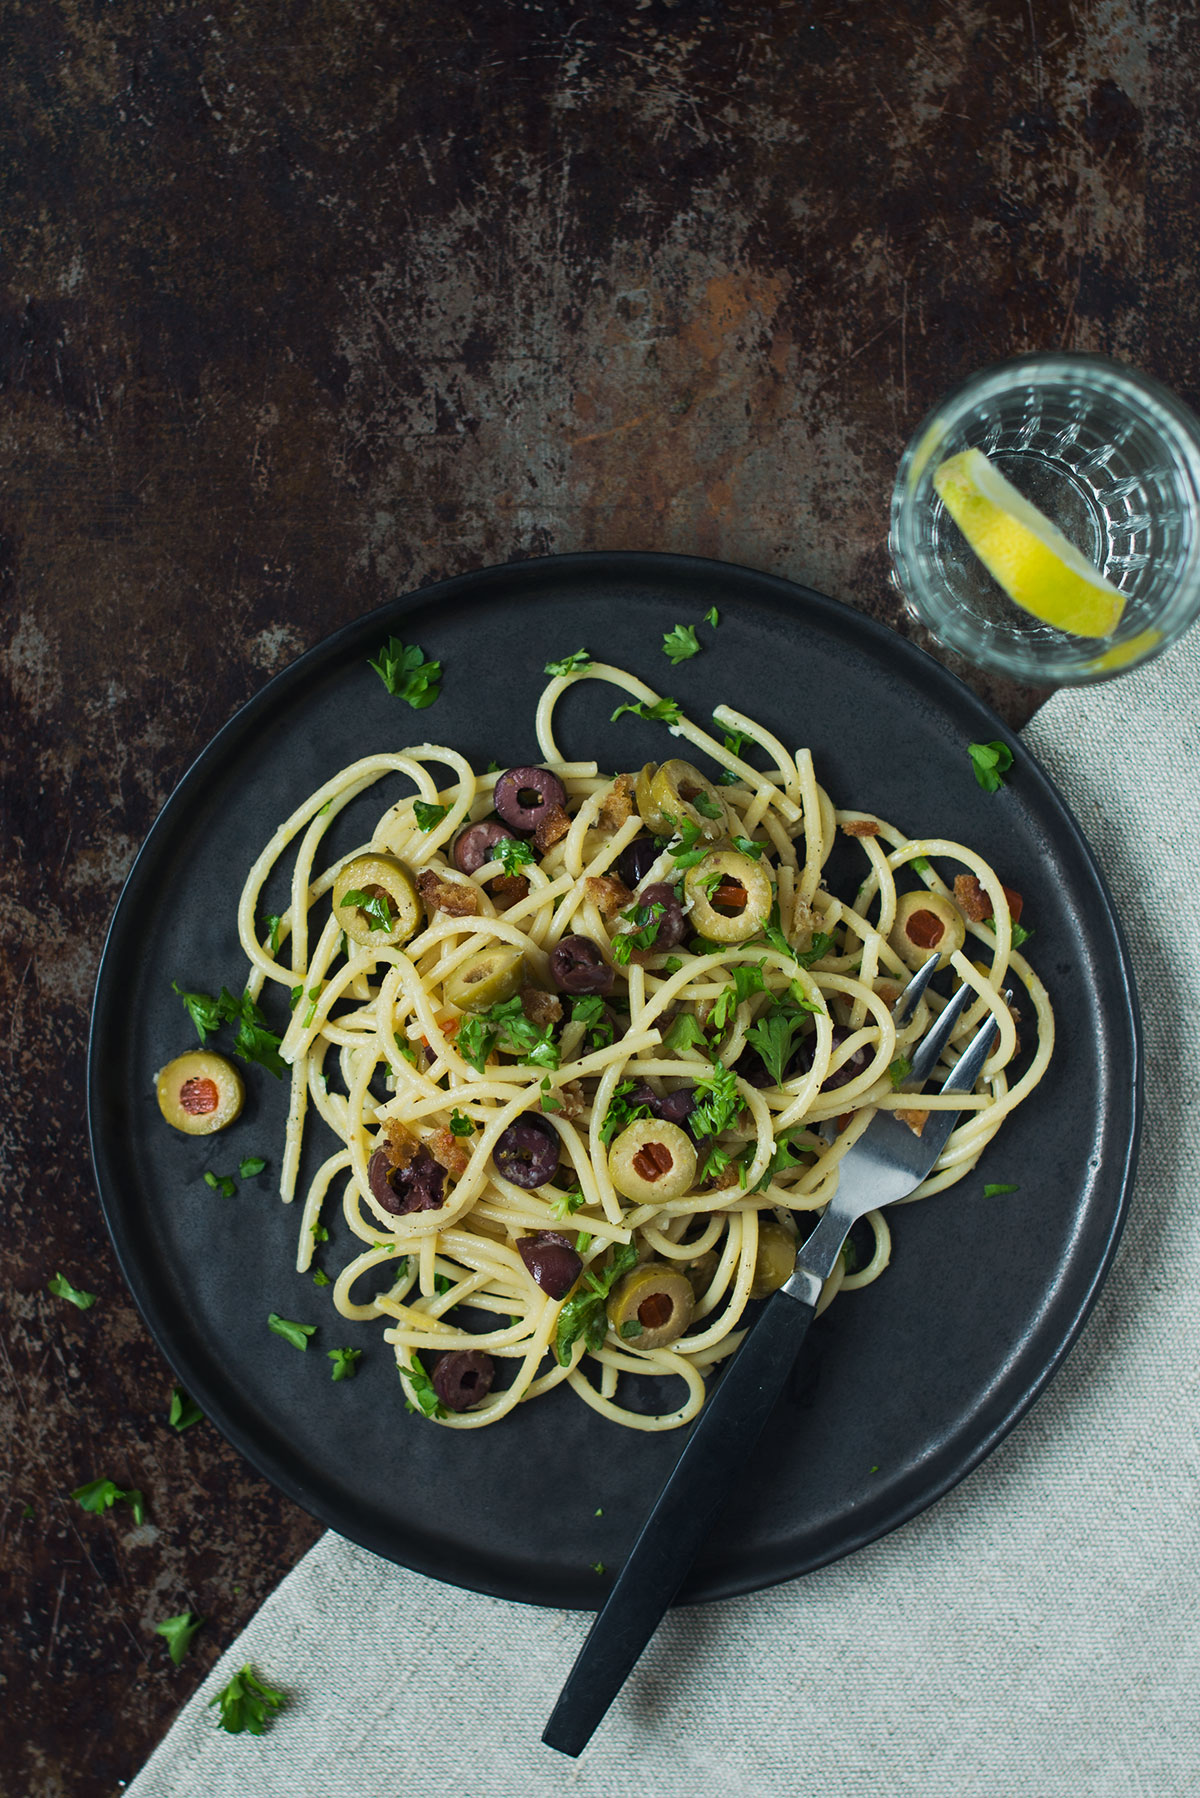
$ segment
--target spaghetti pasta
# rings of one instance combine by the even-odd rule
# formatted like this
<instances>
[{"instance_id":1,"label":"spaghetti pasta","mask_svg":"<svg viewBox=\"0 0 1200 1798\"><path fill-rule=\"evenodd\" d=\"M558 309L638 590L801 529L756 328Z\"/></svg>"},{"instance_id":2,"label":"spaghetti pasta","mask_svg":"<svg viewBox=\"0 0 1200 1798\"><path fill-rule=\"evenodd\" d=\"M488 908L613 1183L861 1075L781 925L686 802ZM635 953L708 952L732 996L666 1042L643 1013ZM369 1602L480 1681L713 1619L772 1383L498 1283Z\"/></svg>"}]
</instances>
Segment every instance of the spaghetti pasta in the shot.
<instances>
[{"instance_id":1,"label":"spaghetti pasta","mask_svg":"<svg viewBox=\"0 0 1200 1798\"><path fill-rule=\"evenodd\" d=\"M339 1141L310 1182L301 1211L297 1268L308 1269L334 1192L356 1249L331 1286L341 1316L381 1323L410 1403L452 1428L480 1428L562 1384L606 1418L643 1431L679 1427L702 1407L706 1375L739 1345L752 1303L787 1278L797 1241L835 1190L840 1159L880 1106L919 1117L947 1100L899 1091L908 1048L945 1001L932 990L902 1031L890 1011L912 962L913 939L898 936L898 896L924 893L926 944L976 993L946 1052L950 1061L989 1010L1000 1025L996 1047L935 1167L913 1199L960 1181L1045 1071L1054 1040L1047 992L1013 943L1014 897L973 849L942 838L914 838L869 812L836 810L804 748L794 754L748 715L720 706L721 742L631 674L594 662L551 678L536 710L540 767L481 775L455 750L430 744L361 759L326 782L278 828L249 873L237 914L255 1001L268 981L287 988L294 1008L280 1050L292 1073L281 1196L294 1199L310 1111ZM615 778L560 753L555 708L578 681L605 681L712 764L715 777L678 758ZM393 774L414 790L383 810L366 844L322 866L325 832L347 805ZM873 1212L856 1260L844 1256L821 1299L867 1284L887 1268L891 1237L882 1215ZM838 837L857 845L866 863L852 902L827 891L826 874ZM264 886L290 860L290 904L266 939L257 921ZM1037 1043L1023 1055L1004 987L1018 981L1029 997ZM950 868L974 879L972 917L958 909ZM658 1398L667 1375L678 1382L673 1410Z\"/></svg>"}]
</instances>

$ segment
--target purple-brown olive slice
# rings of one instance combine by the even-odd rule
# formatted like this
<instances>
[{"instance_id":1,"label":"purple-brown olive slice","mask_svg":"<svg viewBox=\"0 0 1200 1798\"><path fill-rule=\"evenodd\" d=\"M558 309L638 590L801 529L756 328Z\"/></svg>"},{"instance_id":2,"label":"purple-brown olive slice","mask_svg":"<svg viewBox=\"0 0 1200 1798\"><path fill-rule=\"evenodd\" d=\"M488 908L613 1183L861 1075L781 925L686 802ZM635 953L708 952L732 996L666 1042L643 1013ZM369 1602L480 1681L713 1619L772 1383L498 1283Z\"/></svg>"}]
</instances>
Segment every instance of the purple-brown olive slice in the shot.
<instances>
[{"instance_id":1,"label":"purple-brown olive slice","mask_svg":"<svg viewBox=\"0 0 1200 1798\"><path fill-rule=\"evenodd\" d=\"M532 834L551 806L565 807L566 792L561 780L547 769L534 766L519 766L507 770L498 777L493 792L493 803L501 819L516 830L525 834Z\"/></svg>"},{"instance_id":2,"label":"purple-brown olive slice","mask_svg":"<svg viewBox=\"0 0 1200 1798\"><path fill-rule=\"evenodd\" d=\"M563 1300L582 1272L582 1259L569 1238L559 1232L539 1231L519 1238L516 1245L523 1261L535 1283L553 1300Z\"/></svg>"},{"instance_id":3,"label":"purple-brown olive slice","mask_svg":"<svg viewBox=\"0 0 1200 1798\"><path fill-rule=\"evenodd\" d=\"M384 1211L399 1216L442 1207L446 1172L423 1145L405 1166L394 1165L389 1149L382 1145L373 1152L368 1164L368 1181L372 1195Z\"/></svg>"},{"instance_id":4,"label":"purple-brown olive slice","mask_svg":"<svg viewBox=\"0 0 1200 1798\"><path fill-rule=\"evenodd\" d=\"M503 840L516 840L516 833L496 820L484 820L467 826L455 839L452 850L452 857L456 866L461 872L472 874L495 858L494 852L497 844Z\"/></svg>"},{"instance_id":5,"label":"purple-brown olive slice","mask_svg":"<svg viewBox=\"0 0 1200 1798\"><path fill-rule=\"evenodd\" d=\"M558 990L577 995L610 993L615 979L614 969L605 961L599 946L590 938L578 934L562 938L550 955L550 974Z\"/></svg>"},{"instance_id":6,"label":"purple-brown olive slice","mask_svg":"<svg viewBox=\"0 0 1200 1798\"><path fill-rule=\"evenodd\" d=\"M488 1395L494 1380L494 1363L491 1356L480 1350L457 1350L444 1353L435 1365L431 1378L434 1390L442 1404L450 1411L461 1413L475 1406Z\"/></svg>"},{"instance_id":7,"label":"purple-brown olive slice","mask_svg":"<svg viewBox=\"0 0 1200 1798\"><path fill-rule=\"evenodd\" d=\"M553 1128L527 1116L512 1123L500 1136L492 1153L497 1173L517 1186L531 1190L547 1183L554 1177L559 1165L559 1138Z\"/></svg>"}]
</instances>

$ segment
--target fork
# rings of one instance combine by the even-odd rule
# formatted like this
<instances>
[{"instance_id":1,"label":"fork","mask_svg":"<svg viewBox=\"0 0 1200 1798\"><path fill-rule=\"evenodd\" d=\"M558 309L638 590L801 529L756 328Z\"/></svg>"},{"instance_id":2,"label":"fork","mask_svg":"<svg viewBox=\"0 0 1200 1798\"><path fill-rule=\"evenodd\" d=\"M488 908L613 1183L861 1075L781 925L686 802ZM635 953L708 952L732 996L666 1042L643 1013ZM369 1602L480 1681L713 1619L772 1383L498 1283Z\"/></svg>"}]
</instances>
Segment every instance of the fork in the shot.
<instances>
[{"instance_id":1,"label":"fork","mask_svg":"<svg viewBox=\"0 0 1200 1798\"><path fill-rule=\"evenodd\" d=\"M543 1743L573 1757L580 1754L621 1688L671 1602L706 1537L713 1519L737 1482L784 1385L852 1225L867 1212L910 1195L932 1168L959 1116L955 1109L931 1110L919 1133L892 1113L880 1110L842 1159L836 1193L799 1251L791 1278L770 1297L716 1386L644 1525L567 1678L542 1737ZM916 1045L903 1088L916 1091L931 1077L974 990L963 983ZM980 1075L997 1030L990 1012L942 1084L941 1093L969 1093ZM901 1029L910 1022L939 962L934 954L923 965L896 1001L892 1016Z\"/></svg>"}]
</instances>

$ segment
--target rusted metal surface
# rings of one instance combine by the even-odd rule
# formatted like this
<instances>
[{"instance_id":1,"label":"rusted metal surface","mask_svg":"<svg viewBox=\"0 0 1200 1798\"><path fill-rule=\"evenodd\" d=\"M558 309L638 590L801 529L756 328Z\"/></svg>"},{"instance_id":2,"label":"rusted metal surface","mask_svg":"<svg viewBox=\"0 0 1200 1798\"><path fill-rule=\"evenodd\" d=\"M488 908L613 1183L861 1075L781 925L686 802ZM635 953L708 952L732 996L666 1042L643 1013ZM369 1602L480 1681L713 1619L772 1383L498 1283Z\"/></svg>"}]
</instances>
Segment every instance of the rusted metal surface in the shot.
<instances>
[{"instance_id":1,"label":"rusted metal surface","mask_svg":"<svg viewBox=\"0 0 1200 1798\"><path fill-rule=\"evenodd\" d=\"M1138 0L787 3L379 4L350 0L306 7L13 1L4 8L0 354L0 673L2 683L3 1403L7 1461L0 1789L16 1798L105 1798L130 1776L218 1653L317 1530L249 1471L205 1422L179 1436L165 1422L171 1382L119 1280L91 1184L82 1111L88 1006L105 927L132 856L177 778L209 736L272 672L335 626L401 589L486 563L587 547L693 551L787 574L904 628L885 562L886 503L899 450L928 405L978 364L1021 349L1062 345L1109 351L1200 399L1196 282L1200 30ZM100 1475L145 1490L149 1519L84 1513L67 1494ZM188 1607L209 1619L178 1670L153 1626ZM58 1269L100 1297L85 1313L46 1292ZM1018 723L1038 696L1002 688L989 695Z\"/></svg>"}]
</instances>

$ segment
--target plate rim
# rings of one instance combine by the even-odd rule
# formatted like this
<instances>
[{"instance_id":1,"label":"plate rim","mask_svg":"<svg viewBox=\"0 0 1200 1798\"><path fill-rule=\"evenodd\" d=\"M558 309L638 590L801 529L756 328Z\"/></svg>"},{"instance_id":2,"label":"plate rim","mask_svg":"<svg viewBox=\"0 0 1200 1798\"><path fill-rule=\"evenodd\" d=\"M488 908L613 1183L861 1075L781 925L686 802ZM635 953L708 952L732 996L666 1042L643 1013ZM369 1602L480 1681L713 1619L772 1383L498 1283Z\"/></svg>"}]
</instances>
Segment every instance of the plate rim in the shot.
<instances>
[{"instance_id":1,"label":"plate rim","mask_svg":"<svg viewBox=\"0 0 1200 1798\"><path fill-rule=\"evenodd\" d=\"M971 688L941 662L889 626L799 582L742 564L672 552L624 550L571 552L475 568L410 590L337 626L274 675L236 709L192 758L154 819L131 865L115 903L97 967L87 1044L87 1129L94 1181L104 1220L123 1279L158 1350L226 1440L259 1474L324 1526L382 1557L451 1585L542 1608L599 1608L604 1596L549 1599L487 1568L476 1550L468 1567L448 1568L442 1554L396 1553L396 1545L366 1519L338 1516L285 1465L256 1447L206 1380L194 1381L178 1364L166 1310L135 1281L113 1192L119 1184L104 1134L99 1056L123 918L137 902L159 844L168 839L176 817L214 763L223 763L233 741L252 729L259 712L277 705L325 663L337 663L346 645L439 600L456 601L493 587L585 576L656 583L665 574L728 579L739 602L754 597L747 585L774 601L798 605L821 633L864 643L925 685L940 712L946 694L979 710L999 738L1021 748L1022 766L1071 835L1072 846L1091 874L1113 944L1123 1002L1117 1023L1127 1032L1129 1125L1119 1169L1110 1169L1109 1178L1119 1183L1115 1205L1084 1290L1056 1333L1054 1349L994 1423L936 1480L893 1507L886 1520L846 1529L836 1546L807 1557L801 1565L767 1573L753 1570L708 1583L686 1582L675 1603L707 1602L759 1590L840 1560L891 1533L936 1503L978 1467L1036 1403L1073 1349L1107 1278L1127 1219L1144 1120L1144 1042L1136 986L1126 937L1105 875L1067 800L1028 744Z\"/></svg>"}]
</instances>

